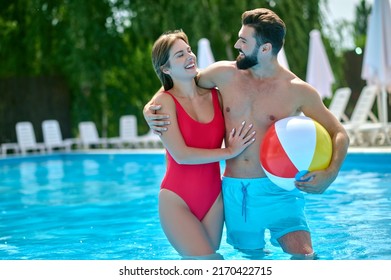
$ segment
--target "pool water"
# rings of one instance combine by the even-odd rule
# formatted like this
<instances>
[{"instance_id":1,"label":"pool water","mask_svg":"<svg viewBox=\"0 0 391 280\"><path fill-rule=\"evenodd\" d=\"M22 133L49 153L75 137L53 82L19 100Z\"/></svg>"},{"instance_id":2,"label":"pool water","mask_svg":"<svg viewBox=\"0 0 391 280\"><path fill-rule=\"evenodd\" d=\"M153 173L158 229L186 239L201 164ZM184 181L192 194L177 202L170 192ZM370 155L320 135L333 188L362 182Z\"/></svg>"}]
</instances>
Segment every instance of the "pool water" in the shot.
<instances>
[{"instance_id":1,"label":"pool water","mask_svg":"<svg viewBox=\"0 0 391 280\"><path fill-rule=\"evenodd\" d=\"M165 157L162 152L152 153L137 153L78 153L8 158L0 161L0 259L5 260L146 260L164 260L181 259L168 242L160 226L157 207L160 183L165 171ZM391 154L349 154L337 179L323 195L306 195L307 216L312 233L313 244L320 260L370 260L391 259L391 158ZM291 258L279 248L267 244L268 254L253 254L236 250L226 243L224 230L220 253L227 259L264 259L277 260Z\"/></svg>"}]
</instances>

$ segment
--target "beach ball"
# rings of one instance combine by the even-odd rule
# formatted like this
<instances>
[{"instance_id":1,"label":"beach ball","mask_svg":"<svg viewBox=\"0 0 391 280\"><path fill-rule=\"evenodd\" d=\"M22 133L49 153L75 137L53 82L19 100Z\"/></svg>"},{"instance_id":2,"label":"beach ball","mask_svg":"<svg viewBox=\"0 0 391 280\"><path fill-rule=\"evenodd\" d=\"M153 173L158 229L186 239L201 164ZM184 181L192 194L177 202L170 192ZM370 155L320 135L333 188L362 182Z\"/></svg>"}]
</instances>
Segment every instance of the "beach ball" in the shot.
<instances>
[{"instance_id":1,"label":"beach ball","mask_svg":"<svg viewBox=\"0 0 391 280\"><path fill-rule=\"evenodd\" d=\"M282 188L289 191L295 189L294 181L299 179L302 175L310 171L322 170L328 167L331 160L332 152L332 144L330 136L324 127L317 122L306 116L295 116L282 119L276 122L268 129L266 133L260 149L260 163L268 178L277 185Z\"/></svg>"}]
</instances>

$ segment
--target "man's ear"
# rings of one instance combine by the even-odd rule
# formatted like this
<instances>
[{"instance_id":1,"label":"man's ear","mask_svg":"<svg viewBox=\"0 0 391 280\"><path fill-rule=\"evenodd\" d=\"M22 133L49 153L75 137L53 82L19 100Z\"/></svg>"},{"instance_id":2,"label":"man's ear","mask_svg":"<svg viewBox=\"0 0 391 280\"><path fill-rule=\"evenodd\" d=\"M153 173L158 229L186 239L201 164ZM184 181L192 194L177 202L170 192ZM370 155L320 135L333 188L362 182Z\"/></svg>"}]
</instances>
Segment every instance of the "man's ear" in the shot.
<instances>
[{"instance_id":1,"label":"man's ear","mask_svg":"<svg viewBox=\"0 0 391 280\"><path fill-rule=\"evenodd\" d=\"M272 47L271 43L265 43L265 44L261 46L261 50L262 52L266 52L271 51Z\"/></svg>"}]
</instances>

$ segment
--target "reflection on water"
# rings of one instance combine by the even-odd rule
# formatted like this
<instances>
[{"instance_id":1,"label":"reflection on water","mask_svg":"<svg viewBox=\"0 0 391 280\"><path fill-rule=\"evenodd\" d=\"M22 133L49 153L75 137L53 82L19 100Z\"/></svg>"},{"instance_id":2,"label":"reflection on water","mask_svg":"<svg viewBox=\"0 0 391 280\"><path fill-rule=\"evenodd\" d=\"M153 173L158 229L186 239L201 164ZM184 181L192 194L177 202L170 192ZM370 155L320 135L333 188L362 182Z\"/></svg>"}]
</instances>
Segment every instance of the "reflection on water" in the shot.
<instances>
[{"instance_id":1,"label":"reflection on water","mask_svg":"<svg viewBox=\"0 0 391 280\"><path fill-rule=\"evenodd\" d=\"M387 241L391 236L391 187L391 174L386 165L379 165L378 172L369 171L368 173L365 169L342 170L338 178L324 195L307 196L307 209L308 215L311 225L315 245L319 254L325 256L329 259L391 259L391 245Z\"/></svg>"},{"instance_id":2,"label":"reflection on water","mask_svg":"<svg viewBox=\"0 0 391 280\"><path fill-rule=\"evenodd\" d=\"M0 160L0 259L181 259L170 245L160 227L157 209L157 197L165 168L164 154L98 155L73 154L26 158L22 160ZM312 233L313 243L319 259L391 259L391 246L389 242L391 235L391 167L391 154L385 155L353 155L348 157L338 178L323 195L306 195L307 203L307 216ZM237 251L226 243L224 230L220 253L227 259L289 259L290 257L279 248L267 244L266 251ZM270 237L266 231L266 239Z\"/></svg>"}]
</instances>

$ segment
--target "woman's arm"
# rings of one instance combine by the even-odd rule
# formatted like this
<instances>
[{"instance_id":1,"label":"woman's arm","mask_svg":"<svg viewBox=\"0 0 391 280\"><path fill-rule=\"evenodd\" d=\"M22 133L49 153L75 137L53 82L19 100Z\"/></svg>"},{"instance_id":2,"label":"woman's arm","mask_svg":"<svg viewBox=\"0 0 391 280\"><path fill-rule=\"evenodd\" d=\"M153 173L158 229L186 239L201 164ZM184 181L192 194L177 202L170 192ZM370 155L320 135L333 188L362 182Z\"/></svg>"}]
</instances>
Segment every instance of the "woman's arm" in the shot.
<instances>
[{"instance_id":1,"label":"woman's arm","mask_svg":"<svg viewBox=\"0 0 391 280\"><path fill-rule=\"evenodd\" d=\"M232 158L240 154L245 149L254 142L255 131L250 132L252 125L247 126L244 121L237 130L233 129L230 134L227 147L215 149L204 149L191 147L187 146L180 131L177 119L175 103L172 98L172 97L167 94L161 93L156 96L156 102L162 105L165 111L161 113L171 115L170 120L171 122L170 129L160 136L164 146L175 160L180 164L202 164L221 161ZM205 137L205 135L199 135L199 137Z\"/></svg>"},{"instance_id":2,"label":"woman's arm","mask_svg":"<svg viewBox=\"0 0 391 280\"><path fill-rule=\"evenodd\" d=\"M171 117L167 114L162 114L160 111L162 107L162 105L155 101L156 97L164 91L163 87L161 87L155 94L148 103L144 106L143 111L143 116L147 123L150 128L155 134L160 135L162 134L162 132L167 130L167 126L171 123L169 119ZM158 113L156 112L159 111Z\"/></svg>"}]
</instances>

